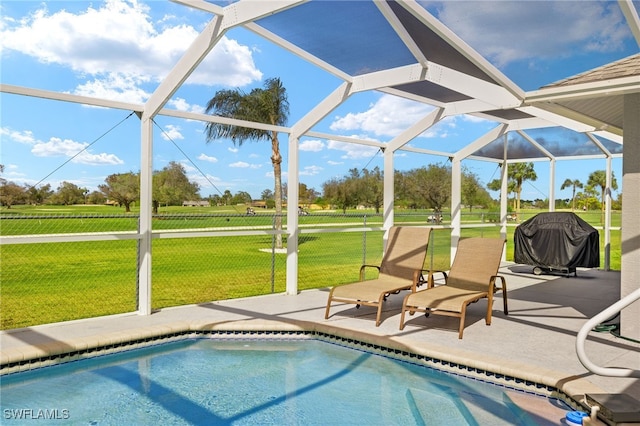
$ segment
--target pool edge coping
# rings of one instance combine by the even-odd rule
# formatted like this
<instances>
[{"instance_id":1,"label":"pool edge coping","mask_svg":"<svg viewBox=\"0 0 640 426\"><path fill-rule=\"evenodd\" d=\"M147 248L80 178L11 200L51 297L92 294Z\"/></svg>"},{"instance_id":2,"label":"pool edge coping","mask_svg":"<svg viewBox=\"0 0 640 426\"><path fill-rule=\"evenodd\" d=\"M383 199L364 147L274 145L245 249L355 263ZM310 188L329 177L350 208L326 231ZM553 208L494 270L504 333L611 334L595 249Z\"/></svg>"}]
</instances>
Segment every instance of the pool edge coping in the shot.
<instances>
[{"instance_id":1,"label":"pool edge coping","mask_svg":"<svg viewBox=\"0 0 640 426\"><path fill-rule=\"evenodd\" d=\"M603 390L582 377L571 376L549 369L537 367L504 359L497 359L462 351L456 351L425 342L421 344L398 337L379 335L345 328L334 325L301 320L286 320L244 319L235 321L179 321L166 324L136 328L71 339L53 341L20 348L0 349L0 377L11 374L57 364L89 358L196 337L218 334L236 338L245 338L253 334L266 335L270 333L299 334L310 334L314 337L334 338L343 342L376 349L399 358L416 356L421 357L421 363L438 370L482 380L507 387L556 397L575 407L582 407L582 399L586 393L603 393Z\"/></svg>"}]
</instances>

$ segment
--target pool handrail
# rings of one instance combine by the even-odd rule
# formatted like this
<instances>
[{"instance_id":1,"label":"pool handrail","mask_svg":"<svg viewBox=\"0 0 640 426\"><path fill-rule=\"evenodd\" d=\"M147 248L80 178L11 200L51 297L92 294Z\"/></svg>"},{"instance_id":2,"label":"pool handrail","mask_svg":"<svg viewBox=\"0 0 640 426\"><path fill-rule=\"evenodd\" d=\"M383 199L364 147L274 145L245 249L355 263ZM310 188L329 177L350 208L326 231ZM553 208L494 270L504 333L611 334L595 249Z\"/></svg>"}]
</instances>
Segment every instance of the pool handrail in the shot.
<instances>
[{"instance_id":1,"label":"pool handrail","mask_svg":"<svg viewBox=\"0 0 640 426\"><path fill-rule=\"evenodd\" d=\"M640 378L640 370L629 369L616 367L602 367L595 364L587 357L585 350L585 342L590 331L596 326L604 322L609 318L617 314L623 309L632 303L640 299L640 288L629 294L586 322L580 330L577 336L576 345L576 352L579 359L583 366L592 373L602 376L617 377L631 377Z\"/></svg>"}]
</instances>

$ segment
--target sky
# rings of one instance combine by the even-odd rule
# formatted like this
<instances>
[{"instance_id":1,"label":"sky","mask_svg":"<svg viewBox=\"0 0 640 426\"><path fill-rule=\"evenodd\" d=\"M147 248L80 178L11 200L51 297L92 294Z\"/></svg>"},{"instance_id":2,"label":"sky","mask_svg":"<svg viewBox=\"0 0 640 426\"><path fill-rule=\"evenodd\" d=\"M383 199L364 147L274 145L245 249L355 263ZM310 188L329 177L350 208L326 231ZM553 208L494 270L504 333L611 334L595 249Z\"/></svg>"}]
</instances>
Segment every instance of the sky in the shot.
<instances>
[{"instance_id":1,"label":"sky","mask_svg":"<svg viewBox=\"0 0 640 426\"><path fill-rule=\"evenodd\" d=\"M146 101L212 16L169 1L110 0L106 1L5 1L0 2L0 82L7 84L141 104ZM524 90L532 90L638 52L638 48L615 1L505 2L449 2L424 2L425 7ZM140 171L140 121L131 111L116 110L0 93L0 163L5 166L3 178L22 185L50 184L55 190L64 180L93 191L111 174ZM266 78L280 77L286 89L290 106L289 125L293 125L341 84L340 80L245 29L231 29L168 102L165 108L203 113L208 100L219 90L239 89L245 92L263 86ZM157 116L154 128L153 167L158 171L173 161L183 164L191 180L199 183L202 197L229 191L233 194L243 190L258 200L265 189L274 190L270 143L249 141L238 147L229 140L206 141L203 122ZM368 92L354 95L312 129L320 132L385 142L391 140L415 121L432 111L433 107L379 92ZM306 137L300 141L300 182L321 193L323 181L344 176L352 169L383 167L382 156L377 148ZM495 127L496 123L465 115L447 118L418 137L411 145L453 152ZM566 178L586 182L591 171L606 169L605 160L557 161L555 193L556 199L571 198L571 189L559 190ZM536 162L537 181L525 183L522 199L546 199L549 195L549 162ZM448 161L444 157L397 153L395 167L401 171ZM485 184L499 176L497 163L465 160L462 164ZM281 134L280 143L284 155L283 180L287 182L287 136ZM620 187L622 182L622 161L614 158L612 167Z\"/></svg>"}]
</instances>

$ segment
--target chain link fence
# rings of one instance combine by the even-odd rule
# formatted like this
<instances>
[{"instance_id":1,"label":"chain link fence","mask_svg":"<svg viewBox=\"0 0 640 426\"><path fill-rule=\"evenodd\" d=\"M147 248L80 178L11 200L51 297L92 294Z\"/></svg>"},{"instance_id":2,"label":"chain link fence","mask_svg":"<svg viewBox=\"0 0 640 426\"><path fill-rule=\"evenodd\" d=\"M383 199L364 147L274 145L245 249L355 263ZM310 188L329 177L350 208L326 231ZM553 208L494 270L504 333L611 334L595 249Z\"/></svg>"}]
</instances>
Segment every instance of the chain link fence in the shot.
<instances>
[{"instance_id":1,"label":"chain link fence","mask_svg":"<svg viewBox=\"0 0 640 426\"><path fill-rule=\"evenodd\" d=\"M40 324L137 311L138 261L138 218L136 214L104 215L12 215L1 216L3 243L0 247L0 279L2 286L0 305L1 329L10 329ZM152 264L152 309L220 300L284 292L286 287L286 248L277 247L275 216L270 212L253 214L160 214L153 217ZM298 290L329 287L358 280L361 264L380 265L383 252L382 214L302 213L299 217L298 258ZM445 215L436 218L429 212L394 213L395 224L409 226L433 226L425 268L448 270L450 263L450 218ZM464 214L462 236L498 237L501 229L481 214ZM507 259L513 258L512 243L507 241Z\"/></svg>"}]
</instances>

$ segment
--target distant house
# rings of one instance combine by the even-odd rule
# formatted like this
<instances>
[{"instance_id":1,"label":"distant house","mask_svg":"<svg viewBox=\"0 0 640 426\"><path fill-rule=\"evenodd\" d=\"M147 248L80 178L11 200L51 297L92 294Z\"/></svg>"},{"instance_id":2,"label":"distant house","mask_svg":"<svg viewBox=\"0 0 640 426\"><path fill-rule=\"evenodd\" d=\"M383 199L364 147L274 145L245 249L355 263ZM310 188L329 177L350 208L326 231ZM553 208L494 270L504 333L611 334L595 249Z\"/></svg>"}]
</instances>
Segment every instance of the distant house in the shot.
<instances>
[{"instance_id":1,"label":"distant house","mask_svg":"<svg viewBox=\"0 0 640 426\"><path fill-rule=\"evenodd\" d=\"M203 200L201 201L183 201L182 206L185 207L209 207L210 205L209 201Z\"/></svg>"}]
</instances>

